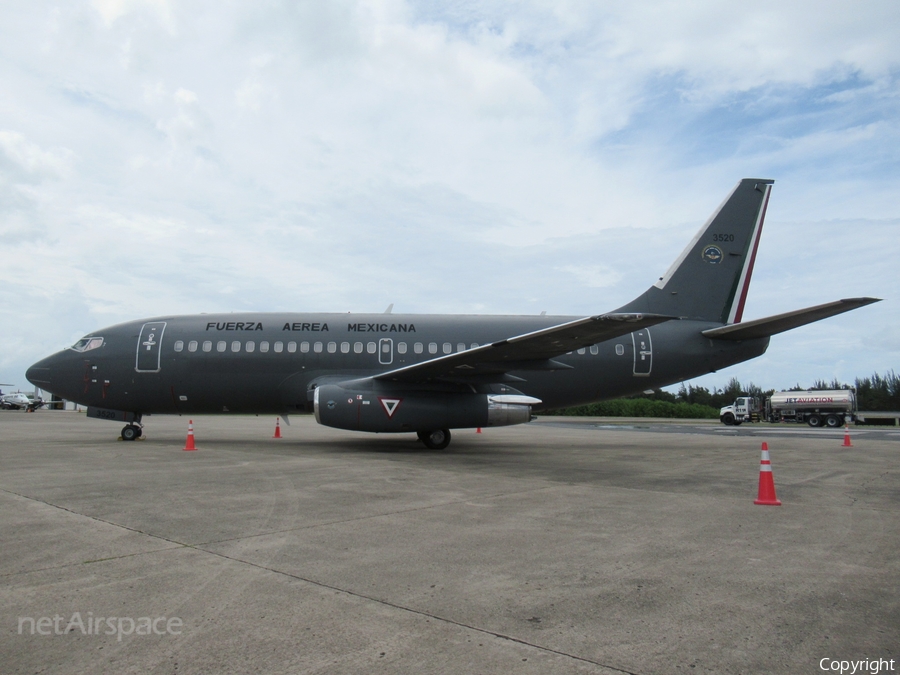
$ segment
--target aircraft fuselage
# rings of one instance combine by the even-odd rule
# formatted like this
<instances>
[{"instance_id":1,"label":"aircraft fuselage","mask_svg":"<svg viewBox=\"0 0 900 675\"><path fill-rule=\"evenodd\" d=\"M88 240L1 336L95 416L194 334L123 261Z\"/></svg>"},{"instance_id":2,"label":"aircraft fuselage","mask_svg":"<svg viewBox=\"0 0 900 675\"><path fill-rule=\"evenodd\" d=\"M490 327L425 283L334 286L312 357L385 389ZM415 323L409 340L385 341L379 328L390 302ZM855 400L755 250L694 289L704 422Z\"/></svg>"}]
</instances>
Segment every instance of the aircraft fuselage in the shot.
<instances>
[{"instance_id":1,"label":"aircraft fuselage","mask_svg":"<svg viewBox=\"0 0 900 675\"><path fill-rule=\"evenodd\" d=\"M366 377L574 320L580 317L524 316L249 313L160 317L121 324L92 333L103 344L86 352L68 348L35 364L28 372L28 379L56 395L83 405L146 414L225 413L266 413L287 414L312 411L312 389L331 378L343 380ZM555 360L571 368L555 370L510 370L507 383L490 383L495 392L510 388L543 401L532 408L536 411L577 405L668 385L759 356L766 350L769 338L732 342L704 338L700 331L721 325L712 321L670 321L559 356ZM471 382L455 383L451 379L440 384L447 390L471 388Z\"/></svg>"}]
</instances>

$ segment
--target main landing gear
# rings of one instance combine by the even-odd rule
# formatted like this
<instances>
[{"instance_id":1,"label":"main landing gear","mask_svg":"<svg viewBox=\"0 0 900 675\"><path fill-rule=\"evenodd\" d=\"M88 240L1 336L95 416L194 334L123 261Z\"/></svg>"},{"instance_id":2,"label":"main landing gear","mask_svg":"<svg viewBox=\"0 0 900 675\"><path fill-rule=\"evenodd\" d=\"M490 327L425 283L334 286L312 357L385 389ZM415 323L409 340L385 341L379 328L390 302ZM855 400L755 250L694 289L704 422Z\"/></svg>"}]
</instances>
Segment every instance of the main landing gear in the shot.
<instances>
[{"instance_id":1,"label":"main landing gear","mask_svg":"<svg viewBox=\"0 0 900 675\"><path fill-rule=\"evenodd\" d=\"M439 450L444 449L449 445L451 438L451 434L449 429L441 429L430 431L421 431L417 433L419 440L423 442L426 447L433 450Z\"/></svg>"},{"instance_id":2,"label":"main landing gear","mask_svg":"<svg viewBox=\"0 0 900 675\"><path fill-rule=\"evenodd\" d=\"M142 427L135 424L128 424L122 430L121 435L122 441L133 441L142 436Z\"/></svg>"}]
</instances>

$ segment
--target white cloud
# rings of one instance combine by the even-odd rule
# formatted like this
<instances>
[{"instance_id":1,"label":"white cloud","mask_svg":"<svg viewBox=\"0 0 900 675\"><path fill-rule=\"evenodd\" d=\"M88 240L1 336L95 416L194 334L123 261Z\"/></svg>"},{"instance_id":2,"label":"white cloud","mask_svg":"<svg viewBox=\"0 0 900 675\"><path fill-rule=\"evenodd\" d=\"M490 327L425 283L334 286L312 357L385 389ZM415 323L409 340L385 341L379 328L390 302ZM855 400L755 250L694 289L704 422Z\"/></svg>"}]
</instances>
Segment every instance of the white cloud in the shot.
<instances>
[{"instance_id":1,"label":"white cloud","mask_svg":"<svg viewBox=\"0 0 900 675\"><path fill-rule=\"evenodd\" d=\"M555 269L575 276L580 284L592 288L603 288L615 286L622 278L621 273L611 267L604 265L583 266L567 265Z\"/></svg>"},{"instance_id":2,"label":"white cloud","mask_svg":"<svg viewBox=\"0 0 900 675\"><path fill-rule=\"evenodd\" d=\"M14 281L3 320L25 315L50 342L84 329L145 314L240 309L379 309L394 301L397 310L597 313L625 303L660 274L737 179L748 174L778 178L748 309L756 316L852 294L897 295L899 280L887 261L897 258L898 178L898 7L897 2L758 4L752 9L709 2L598 3L340 1L324 3L171 3L160 0L98 0L92 3L14 3L0 9L4 51L15 56L0 63L0 226L11 278L48 280L47 288L76 289L81 302L52 322L34 317L59 309L54 295ZM888 310L865 308L858 319L873 347L847 364L888 361L897 321ZM0 379L12 381L46 345L36 339L32 352L3 357ZM836 344L776 364L790 372L845 352ZM835 273L851 260L848 278Z\"/></svg>"},{"instance_id":3,"label":"white cloud","mask_svg":"<svg viewBox=\"0 0 900 675\"><path fill-rule=\"evenodd\" d=\"M164 25L171 26L173 19L169 1L165 0L91 0L91 4L101 16L105 24L109 26L122 17L130 13L146 11L160 20Z\"/></svg>"},{"instance_id":4,"label":"white cloud","mask_svg":"<svg viewBox=\"0 0 900 675\"><path fill-rule=\"evenodd\" d=\"M0 130L0 160L10 165L17 178L25 180L30 180L36 178L60 178L67 174L71 166L72 158L72 153L65 149L44 150L38 145L27 140L23 134L14 131Z\"/></svg>"}]
</instances>

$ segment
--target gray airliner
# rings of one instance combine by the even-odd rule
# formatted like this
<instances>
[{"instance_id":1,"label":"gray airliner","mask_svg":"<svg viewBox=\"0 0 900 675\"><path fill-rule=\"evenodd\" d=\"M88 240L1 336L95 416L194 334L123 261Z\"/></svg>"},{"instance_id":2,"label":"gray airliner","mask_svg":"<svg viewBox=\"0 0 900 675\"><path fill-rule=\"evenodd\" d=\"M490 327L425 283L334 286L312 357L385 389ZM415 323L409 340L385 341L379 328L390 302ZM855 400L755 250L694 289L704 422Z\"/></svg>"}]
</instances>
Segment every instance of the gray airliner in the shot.
<instances>
[{"instance_id":1,"label":"gray airliner","mask_svg":"<svg viewBox=\"0 0 900 675\"><path fill-rule=\"evenodd\" d=\"M35 363L25 374L31 383L60 397L87 406L88 416L127 423L120 436L131 441L142 435L142 418L147 415L217 413L288 415L312 411L320 424L337 428L382 433L414 432L429 449L446 448L453 429L500 426L529 422L535 412L588 403L672 384L763 355L772 335L878 301L875 297L846 299L757 320L741 322L772 184L772 180L742 179L663 276L638 298L609 313L587 316L523 316L284 313L207 314L143 319L95 331L66 349Z\"/></svg>"}]
</instances>

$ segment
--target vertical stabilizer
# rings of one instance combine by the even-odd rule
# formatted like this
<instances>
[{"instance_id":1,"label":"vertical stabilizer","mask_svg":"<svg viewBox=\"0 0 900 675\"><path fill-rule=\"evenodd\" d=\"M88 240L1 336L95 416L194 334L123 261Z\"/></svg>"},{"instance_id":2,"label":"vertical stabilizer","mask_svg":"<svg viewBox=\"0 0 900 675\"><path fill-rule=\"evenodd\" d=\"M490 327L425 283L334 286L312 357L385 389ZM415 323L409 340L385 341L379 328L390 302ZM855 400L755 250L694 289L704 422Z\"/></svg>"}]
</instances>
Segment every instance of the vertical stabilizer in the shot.
<instances>
[{"instance_id":1,"label":"vertical stabilizer","mask_svg":"<svg viewBox=\"0 0 900 675\"><path fill-rule=\"evenodd\" d=\"M736 186L684 250L663 277L638 298L617 310L619 312L645 312L678 316L683 318L714 321L725 323L737 323L741 321L773 180L761 179L743 179Z\"/></svg>"}]
</instances>

